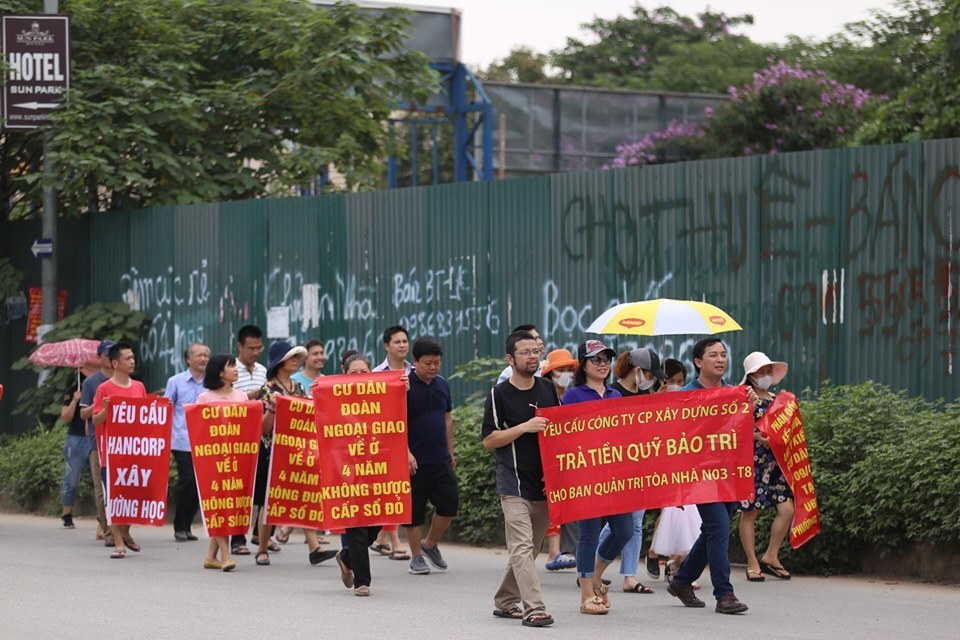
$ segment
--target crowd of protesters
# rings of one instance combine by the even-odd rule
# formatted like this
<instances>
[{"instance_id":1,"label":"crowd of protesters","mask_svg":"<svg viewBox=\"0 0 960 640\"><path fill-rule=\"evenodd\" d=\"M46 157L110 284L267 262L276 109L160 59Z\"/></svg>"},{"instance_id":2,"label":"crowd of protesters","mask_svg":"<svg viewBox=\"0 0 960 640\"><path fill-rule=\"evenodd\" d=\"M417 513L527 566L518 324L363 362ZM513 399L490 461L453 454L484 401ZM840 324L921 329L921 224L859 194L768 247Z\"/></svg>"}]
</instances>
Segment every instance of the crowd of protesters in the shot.
<instances>
[{"instance_id":1,"label":"crowd of protesters","mask_svg":"<svg viewBox=\"0 0 960 640\"><path fill-rule=\"evenodd\" d=\"M652 348L638 348L618 353L595 338L583 341L574 354L564 348L547 352L535 326L521 324L506 339L504 357L508 365L486 397L482 427L483 447L494 451L494 475L504 517L508 562L494 597L494 615L535 627L551 625L555 620L545 607L536 559L546 545L546 571L575 569L581 614L606 615L614 607L604 574L619 556L622 593L649 594L655 590L637 579L643 556L646 574L654 580L665 574L668 592L688 607L704 607L696 581L708 566L718 613L736 614L748 610L732 590L728 552L731 519L739 512L739 533L746 559L745 580L752 582L792 577L778 557L794 514L793 495L763 433L754 430L754 499L743 502L669 506L659 510L652 538L643 549L644 511L614 513L553 527L549 522L538 436L548 422L536 415L537 409L597 400L729 386L724 380L729 368L725 344L715 336L698 341L692 351L693 379L682 361L661 358ZM372 554L409 562L409 574L422 575L449 569L439 544L459 511L451 390L440 372L444 348L434 340L422 337L411 345L406 328L394 325L383 332L384 360L374 368L366 355L351 350L343 354L334 373L350 375L398 369L407 388L408 466L411 478L411 520L404 528L410 552L403 545L397 527L368 526L346 529L339 550L330 549L329 532L303 530L310 565L336 559L343 584L358 596L370 596ZM314 381L325 374L327 358L322 341L310 339L301 346L279 341L269 347L266 367L259 362L265 346L260 328L249 324L238 331L235 354L211 354L207 346L194 342L184 351L184 370L168 379L165 394L174 406L171 452L178 471L172 534L178 543L198 540L192 529L200 508L183 407L187 404L262 401L264 412L253 503L252 553L246 535L210 538L202 567L230 572L237 567L237 556L253 556L254 565L266 566L290 539L292 530L265 524L265 501L277 395L307 397ZM65 470L62 491L62 527L75 528L72 513L81 472L89 466L94 479L98 539L112 549L111 558L120 559L140 550L127 525L109 525L102 492L108 471L100 466L93 428L105 421L108 402L120 397L144 397L144 385L131 377L137 364L132 346L104 339L97 349L98 360L82 368L83 381L65 391L61 418L70 426L64 449ZM775 397L771 390L786 377L787 365L754 351L745 358L742 380L759 421ZM766 550L758 556L755 547L755 524L762 509L775 511ZM425 532L428 503L434 512Z\"/></svg>"}]
</instances>

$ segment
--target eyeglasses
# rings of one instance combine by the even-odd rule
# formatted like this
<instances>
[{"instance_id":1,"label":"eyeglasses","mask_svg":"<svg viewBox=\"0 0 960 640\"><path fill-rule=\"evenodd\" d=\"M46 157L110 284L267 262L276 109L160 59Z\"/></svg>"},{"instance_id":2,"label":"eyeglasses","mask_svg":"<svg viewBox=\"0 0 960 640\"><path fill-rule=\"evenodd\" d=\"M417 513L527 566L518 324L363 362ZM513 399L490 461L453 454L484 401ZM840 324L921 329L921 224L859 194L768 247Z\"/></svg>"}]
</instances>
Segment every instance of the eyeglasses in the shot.
<instances>
[{"instance_id":1,"label":"eyeglasses","mask_svg":"<svg viewBox=\"0 0 960 640\"><path fill-rule=\"evenodd\" d=\"M539 349L534 349L532 350L525 350L515 351L514 357L525 358L532 356L538 357L544 352Z\"/></svg>"},{"instance_id":2,"label":"eyeglasses","mask_svg":"<svg viewBox=\"0 0 960 640\"><path fill-rule=\"evenodd\" d=\"M611 362L611 357L604 355L597 355L589 358L589 361L593 364L598 366L602 364L607 364L608 366Z\"/></svg>"}]
</instances>

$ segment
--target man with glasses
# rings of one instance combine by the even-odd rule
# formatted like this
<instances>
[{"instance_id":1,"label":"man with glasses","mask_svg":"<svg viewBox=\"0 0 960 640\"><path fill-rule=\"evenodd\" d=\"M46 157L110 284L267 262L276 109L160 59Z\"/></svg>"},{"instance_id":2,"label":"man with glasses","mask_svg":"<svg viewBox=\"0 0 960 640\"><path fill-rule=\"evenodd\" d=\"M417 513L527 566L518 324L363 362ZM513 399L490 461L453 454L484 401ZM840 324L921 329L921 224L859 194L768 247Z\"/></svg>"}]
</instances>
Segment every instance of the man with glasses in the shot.
<instances>
[{"instance_id":1,"label":"man with glasses","mask_svg":"<svg viewBox=\"0 0 960 640\"><path fill-rule=\"evenodd\" d=\"M534 338L537 344L538 357L538 367L535 373L536 376L540 377L543 364L539 359L543 357L545 346L543 341L535 326L531 324L524 324L518 326L513 329L513 333L524 331L530 333ZM503 370L498 378L497 383L501 383L509 379L512 374L512 367L508 366Z\"/></svg>"},{"instance_id":2,"label":"man with glasses","mask_svg":"<svg viewBox=\"0 0 960 640\"><path fill-rule=\"evenodd\" d=\"M537 409L560 405L560 401L552 382L534 375L540 368L541 343L530 331L518 331L511 334L506 340L506 360L511 366L511 377L493 387L485 403L482 427L483 447L495 451L495 477L505 521L505 535L509 559L502 581L494 597L494 616L507 619L521 619L523 626L549 626L555 620L545 610L535 560L540 550L549 521L538 436L545 428L546 419L536 416Z\"/></svg>"}]
</instances>

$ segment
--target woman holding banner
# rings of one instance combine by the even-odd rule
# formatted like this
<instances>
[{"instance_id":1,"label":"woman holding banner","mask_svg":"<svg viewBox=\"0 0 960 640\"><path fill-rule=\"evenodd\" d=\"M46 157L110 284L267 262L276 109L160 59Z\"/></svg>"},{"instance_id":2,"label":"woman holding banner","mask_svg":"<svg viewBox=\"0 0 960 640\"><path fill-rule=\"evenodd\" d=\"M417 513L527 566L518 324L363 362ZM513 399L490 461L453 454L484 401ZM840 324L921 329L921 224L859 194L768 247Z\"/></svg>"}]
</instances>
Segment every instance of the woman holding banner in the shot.
<instances>
[{"instance_id":1,"label":"woman holding banner","mask_svg":"<svg viewBox=\"0 0 960 640\"><path fill-rule=\"evenodd\" d=\"M740 506L741 512L739 531L742 545L747 559L746 579L752 582L764 582L763 573L787 581L792 575L780 564L779 549L789 531L795 510L792 491L769 445L769 440L755 427L754 434L755 447L754 466L755 498L751 501L743 501ZM749 384L760 399L754 411L755 421L760 421L775 397L769 390L771 386L779 384L787 374L788 366L786 362L772 362L763 352L751 352L744 360L745 375L740 384ZM776 515L771 525L769 542L766 550L758 560L755 548L755 526L760 510L767 508L776 509Z\"/></svg>"},{"instance_id":2,"label":"woman holding banner","mask_svg":"<svg viewBox=\"0 0 960 640\"><path fill-rule=\"evenodd\" d=\"M233 356L226 354L217 354L210 357L205 372L203 384L207 390L199 395L197 399L197 404L231 403L242 403L247 401L247 397L244 392L234 389L233 384L238 380L238 373L236 360ZM204 569L220 569L228 573L237 567L230 553L230 541L229 536L215 536L210 539L207 555L203 563ZM218 551L220 556L217 560Z\"/></svg>"},{"instance_id":3,"label":"woman holding banner","mask_svg":"<svg viewBox=\"0 0 960 640\"><path fill-rule=\"evenodd\" d=\"M258 464L254 495L254 504L260 507L258 549L255 559L256 565L265 566L270 564L269 551L279 551L280 547L271 541L270 527L265 524L266 514L264 507L266 500L271 445L276 413L275 395L309 397L303 386L292 377L298 372L306 356L306 349L301 346L294 346L282 341L273 344L269 350L270 361L267 370L267 380L256 396L264 403L263 433L260 458ZM333 551L321 549L317 531L304 529L304 533L308 543L310 564L315 565L332 558L336 555Z\"/></svg>"},{"instance_id":4,"label":"woman holding banner","mask_svg":"<svg viewBox=\"0 0 960 640\"><path fill-rule=\"evenodd\" d=\"M579 521L579 540L577 548L577 560L578 582L581 592L580 613L591 615L606 615L611 607L606 585L602 583L602 575L634 534L634 521L632 512L607 516L611 534L600 545L599 536L603 523L599 517ZM616 353L598 340L589 340L577 347L579 364L574 377L574 386L563 395L563 405L620 397L620 393L606 385Z\"/></svg>"},{"instance_id":5,"label":"woman holding banner","mask_svg":"<svg viewBox=\"0 0 960 640\"><path fill-rule=\"evenodd\" d=\"M381 529L379 525L348 528L343 535L344 547L335 556L341 572L341 580L346 588L354 588L354 596L365 597L370 596L370 585L372 580L368 547L375 542ZM370 361L362 354L358 352L345 356L342 361L343 374L369 374L371 370ZM401 378L406 384L409 391L409 378L405 373Z\"/></svg>"}]
</instances>

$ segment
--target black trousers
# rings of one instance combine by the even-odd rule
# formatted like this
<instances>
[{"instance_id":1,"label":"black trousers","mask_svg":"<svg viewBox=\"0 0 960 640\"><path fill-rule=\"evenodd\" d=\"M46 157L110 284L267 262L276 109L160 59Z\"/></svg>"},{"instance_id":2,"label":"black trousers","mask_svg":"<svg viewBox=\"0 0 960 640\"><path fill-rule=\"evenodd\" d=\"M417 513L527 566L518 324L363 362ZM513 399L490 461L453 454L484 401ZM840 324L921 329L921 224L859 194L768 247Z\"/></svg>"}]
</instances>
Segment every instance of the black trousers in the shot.
<instances>
[{"instance_id":1,"label":"black trousers","mask_svg":"<svg viewBox=\"0 0 960 640\"><path fill-rule=\"evenodd\" d=\"M348 528L346 532L347 545L341 552L340 558L346 566L354 572L354 586L370 586L371 580L369 546L374 543L381 529L381 526L370 526L366 527Z\"/></svg>"},{"instance_id":2,"label":"black trousers","mask_svg":"<svg viewBox=\"0 0 960 640\"><path fill-rule=\"evenodd\" d=\"M174 531L190 531L193 520L199 509L199 497L192 459L190 451L174 451L172 453L178 469L178 479L174 492L176 507L174 519Z\"/></svg>"}]
</instances>

